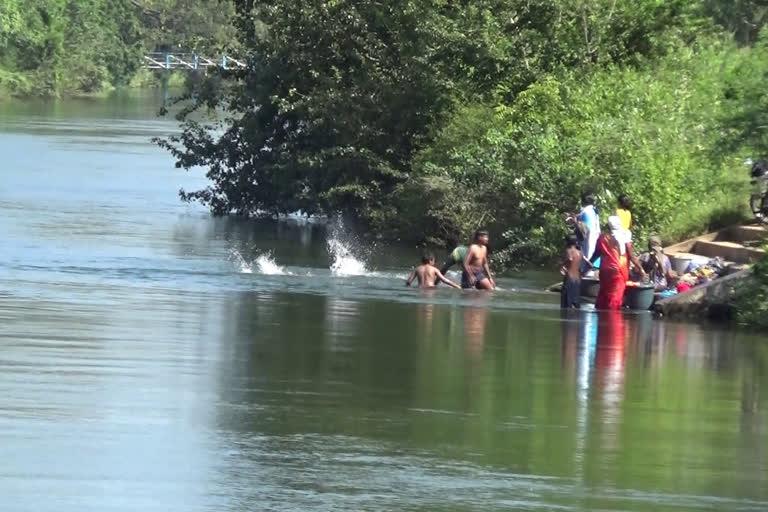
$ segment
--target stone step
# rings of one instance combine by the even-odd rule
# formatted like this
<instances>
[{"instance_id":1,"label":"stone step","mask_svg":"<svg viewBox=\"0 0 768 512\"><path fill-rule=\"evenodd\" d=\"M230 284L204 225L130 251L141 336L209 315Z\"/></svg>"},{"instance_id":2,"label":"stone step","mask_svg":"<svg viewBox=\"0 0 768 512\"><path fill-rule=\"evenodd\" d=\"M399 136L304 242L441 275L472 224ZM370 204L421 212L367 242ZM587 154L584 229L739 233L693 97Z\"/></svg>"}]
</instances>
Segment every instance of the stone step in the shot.
<instances>
[{"instance_id":1,"label":"stone step","mask_svg":"<svg viewBox=\"0 0 768 512\"><path fill-rule=\"evenodd\" d=\"M743 225L741 226L735 226L722 231L720 235L716 239L716 241L725 241L736 242L742 244L746 242L756 242L768 239L768 230L765 226L755 225Z\"/></svg>"},{"instance_id":2,"label":"stone step","mask_svg":"<svg viewBox=\"0 0 768 512\"><path fill-rule=\"evenodd\" d=\"M705 258L708 260L713 258L706 255L688 252L668 252L665 248L664 252L667 256L672 257L694 260L699 261ZM737 264L736 262L729 260L721 258L725 266Z\"/></svg>"},{"instance_id":3,"label":"stone step","mask_svg":"<svg viewBox=\"0 0 768 512\"><path fill-rule=\"evenodd\" d=\"M703 241L698 241L690 252L694 254L712 258L719 257L724 260L731 261L737 263L750 263L755 261L762 257L766 252L761 249L746 247L737 242L717 241Z\"/></svg>"}]
</instances>

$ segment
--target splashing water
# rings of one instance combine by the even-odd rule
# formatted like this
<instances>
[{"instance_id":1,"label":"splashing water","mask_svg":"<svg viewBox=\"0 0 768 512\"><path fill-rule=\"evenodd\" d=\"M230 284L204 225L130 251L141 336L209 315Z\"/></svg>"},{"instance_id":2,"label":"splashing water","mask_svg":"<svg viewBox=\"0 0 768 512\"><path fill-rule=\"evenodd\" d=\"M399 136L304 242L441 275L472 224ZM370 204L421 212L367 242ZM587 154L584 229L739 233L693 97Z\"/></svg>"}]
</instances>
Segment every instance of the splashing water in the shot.
<instances>
[{"instance_id":1,"label":"splashing water","mask_svg":"<svg viewBox=\"0 0 768 512\"><path fill-rule=\"evenodd\" d=\"M333 259L330 269L333 275L340 276L345 276L366 275L368 271L364 263L356 258L354 256L348 246L339 240L333 239L328 239L328 249Z\"/></svg>"},{"instance_id":2,"label":"splashing water","mask_svg":"<svg viewBox=\"0 0 768 512\"><path fill-rule=\"evenodd\" d=\"M244 257L238 250L234 248L230 250L230 255L238 271L245 274L252 274L255 268L260 274L267 275L291 275L285 268L277 264L271 253L264 253L258 256L255 261L251 262L247 261Z\"/></svg>"},{"instance_id":3,"label":"splashing water","mask_svg":"<svg viewBox=\"0 0 768 512\"><path fill-rule=\"evenodd\" d=\"M354 276L365 275L369 273L364 261L357 258L353 252L352 247L352 242L348 240L349 236L344 231L343 224L339 221L334 224L327 241L328 251L332 259L330 268L333 276Z\"/></svg>"},{"instance_id":4,"label":"splashing water","mask_svg":"<svg viewBox=\"0 0 768 512\"><path fill-rule=\"evenodd\" d=\"M234 262L237 268L240 273L251 274L253 271L252 264L247 261L238 250L233 248L234 249L230 249L230 256Z\"/></svg>"},{"instance_id":5,"label":"splashing water","mask_svg":"<svg viewBox=\"0 0 768 512\"><path fill-rule=\"evenodd\" d=\"M266 275L285 275L287 274L284 267L278 265L270 253L266 253L259 256L256 260L256 264L258 268L260 273Z\"/></svg>"}]
</instances>

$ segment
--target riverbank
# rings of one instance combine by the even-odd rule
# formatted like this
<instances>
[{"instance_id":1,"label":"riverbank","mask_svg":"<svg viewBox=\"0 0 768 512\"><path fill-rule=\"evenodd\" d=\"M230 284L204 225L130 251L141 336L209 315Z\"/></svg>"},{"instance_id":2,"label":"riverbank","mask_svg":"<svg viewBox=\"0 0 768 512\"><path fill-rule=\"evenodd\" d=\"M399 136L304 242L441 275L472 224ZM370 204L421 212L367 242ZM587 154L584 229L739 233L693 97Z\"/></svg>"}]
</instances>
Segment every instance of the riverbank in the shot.
<instances>
[{"instance_id":1,"label":"riverbank","mask_svg":"<svg viewBox=\"0 0 768 512\"><path fill-rule=\"evenodd\" d=\"M117 91L155 90L166 88L170 90L181 91L186 87L189 77L187 72L181 71L157 71L141 69L126 84L118 85L108 82L104 82L94 89L89 91L75 90L53 91L35 89L28 85L28 81L4 81L0 72L0 102L18 101L53 100L61 100L89 98L106 98Z\"/></svg>"},{"instance_id":2,"label":"riverbank","mask_svg":"<svg viewBox=\"0 0 768 512\"><path fill-rule=\"evenodd\" d=\"M763 330L768 327L768 259L764 259L753 267L719 279L706 286L695 288L684 295L673 300L669 299L655 305L656 312L668 318L683 318L710 321L725 324L737 325L748 330Z\"/></svg>"},{"instance_id":3,"label":"riverbank","mask_svg":"<svg viewBox=\"0 0 768 512\"><path fill-rule=\"evenodd\" d=\"M768 254L763 248L768 241L768 229L762 224L750 223L731 227L673 245L665 247L664 251L674 264L678 262L687 266L690 262L706 261L716 258L722 263L721 271L713 274L714 278L687 291L661 300L654 305L654 309L658 314L669 317L703 318L723 322L735 322L745 327L758 328L768 325L768 299Z\"/></svg>"}]
</instances>

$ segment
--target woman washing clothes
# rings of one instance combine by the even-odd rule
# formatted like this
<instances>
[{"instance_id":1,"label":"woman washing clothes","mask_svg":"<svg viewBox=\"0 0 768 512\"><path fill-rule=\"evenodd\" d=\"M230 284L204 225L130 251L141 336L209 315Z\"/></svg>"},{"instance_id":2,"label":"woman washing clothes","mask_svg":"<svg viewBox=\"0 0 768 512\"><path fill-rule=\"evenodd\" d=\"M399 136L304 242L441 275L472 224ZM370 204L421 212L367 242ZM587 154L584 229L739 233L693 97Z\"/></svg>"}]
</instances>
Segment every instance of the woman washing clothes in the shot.
<instances>
[{"instance_id":1,"label":"woman washing clothes","mask_svg":"<svg viewBox=\"0 0 768 512\"><path fill-rule=\"evenodd\" d=\"M626 283L629 279L629 261L639 270L644 280L647 276L639 260L633 250L631 232L623 228L621 219L617 216L611 216L608 220L607 230L600 235L597 241L596 249L590 260L592 264L599 258L601 259L599 275L600 288L595 306L597 309L614 310L622 309Z\"/></svg>"}]
</instances>

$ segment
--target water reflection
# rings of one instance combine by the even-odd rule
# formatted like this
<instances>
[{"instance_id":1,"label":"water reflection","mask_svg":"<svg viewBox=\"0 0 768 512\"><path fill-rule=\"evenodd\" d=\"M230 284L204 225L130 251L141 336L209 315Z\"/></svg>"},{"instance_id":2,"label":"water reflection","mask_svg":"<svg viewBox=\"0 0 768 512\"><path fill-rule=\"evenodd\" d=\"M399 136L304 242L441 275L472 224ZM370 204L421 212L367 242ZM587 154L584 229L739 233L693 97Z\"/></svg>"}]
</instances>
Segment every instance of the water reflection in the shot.
<instances>
[{"instance_id":1,"label":"water reflection","mask_svg":"<svg viewBox=\"0 0 768 512\"><path fill-rule=\"evenodd\" d=\"M481 358L485 344L486 328L488 317L488 312L486 307L466 306L463 311L463 319L465 346L468 354L472 359L477 360Z\"/></svg>"},{"instance_id":2,"label":"water reflection","mask_svg":"<svg viewBox=\"0 0 768 512\"><path fill-rule=\"evenodd\" d=\"M435 304L431 302L424 302L417 305L418 314L417 315L419 327L422 334L422 338L426 343L431 339L435 320ZM423 294L427 297L434 295L434 291L430 290L426 290Z\"/></svg>"},{"instance_id":3,"label":"water reflection","mask_svg":"<svg viewBox=\"0 0 768 512\"><path fill-rule=\"evenodd\" d=\"M425 495L467 506L464 494L436 487L445 484L461 487L483 481L493 503L525 495L524 505L567 506L580 510L695 510L710 507L716 495L721 510L754 510L748 503L722 501L727 494L766 498L758 483L765 481L765 453L745 448L767 440L765 432L753 427L765 418L758 412L742 413L739 393L749 393L753 404L761 401L753 395L765 386L764 379L751 380L749 388L728 386L714 372L718 365L685 367L686 356L667 350L658 336L670 336L675 327L635 315L578 312L535 327L525 314L500 314L480 305L456 307L433 304L365 303L330 297L278 293L244 302L240 323L221 343L248 346L237 372L223 360L217 432L228 461L219 470L231 476L217 478L244 488L239 503L265 502L277 506L302 503L295 489L321 500L327 491L339 494L326 505L341 509L376 508L370 494L394 486L400 504L422 504ZM704 407L710 400L678 401L679 392L705 394L711 389L737 399L737 409ZM722 450L704 450L713 422L734 447L734 459L722 460ZM395 483L421 473L421 493ZM728 467L730 484L725 484L721 474L700 473L702 467ZM753 470L748 474L736 468L737 463ZM540 479L541 486L533 485L529 477ZM741 424L744 432L730 431ZM354 478L364 472L368 479Z\"/></svg>"},{"instance_id":4,"label":"water reflection","mask_svg":"<svg viewBox=\"0 0 768 512\"><path fill-rule=\"evenodd\" d=\"M361 319L359 310L360 302L330 297L325 302L325 336L328 346L333 350L342 350L347 344L347 340L356 338L354 333L359 332L359 323Z\"/></svg>"}]
</instances>

